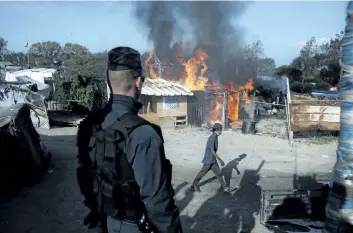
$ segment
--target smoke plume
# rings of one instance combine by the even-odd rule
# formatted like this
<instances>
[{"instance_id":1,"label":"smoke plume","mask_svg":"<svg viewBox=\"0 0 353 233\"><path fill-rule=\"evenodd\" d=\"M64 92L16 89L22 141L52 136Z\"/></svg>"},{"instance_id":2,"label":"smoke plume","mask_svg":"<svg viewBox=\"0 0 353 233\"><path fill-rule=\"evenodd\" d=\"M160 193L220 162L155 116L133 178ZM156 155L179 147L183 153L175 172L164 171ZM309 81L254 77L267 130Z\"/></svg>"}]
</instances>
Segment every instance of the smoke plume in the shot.
<instances>
[{"instance_id":1,"label":"smoke plume","mask_svg":"<svg viewBox=\"0 0 353 233\"><path fill-rule=\"evenodd\" d=\"M245 2L201 2L197 1L177 2L166 2L158 1L154 2L135 2L136 17L143 27L148 30L148 40L153 43L154 50L158 58L163 62L169 62L177 64L176 57L177 49L176 42L183 42L184 56L191 56L196 48L201 48L207 52L209 56L207 63L209 68L205 76L214 81L218 81L223 84L228 84L230 80L240 84L245 83L253 74L253 70L249 69L248 61L242 54L244 32L242 28L237 25L237 21L245 12L248 4Z\"/></svg>"}]
</instances>

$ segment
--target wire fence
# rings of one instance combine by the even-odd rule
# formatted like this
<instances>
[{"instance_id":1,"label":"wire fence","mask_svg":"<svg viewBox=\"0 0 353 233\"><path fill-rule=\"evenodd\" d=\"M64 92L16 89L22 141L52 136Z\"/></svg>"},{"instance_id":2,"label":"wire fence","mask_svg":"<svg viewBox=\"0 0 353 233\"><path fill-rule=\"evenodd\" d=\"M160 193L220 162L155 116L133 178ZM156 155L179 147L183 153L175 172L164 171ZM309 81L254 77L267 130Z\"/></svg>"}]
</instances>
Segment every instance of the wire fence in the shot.
<instances>
[{"instance_id":1,"label":"wire fence","mask_svg":"<svg viewBox=\"0 0 353 233\"><path fill-rule=\"evenodd\" d=\"M255 118L254 116L256 134L263 135L268 135L280 138L284 138L288 139L288 117L286 109L287 109L285 104L271 103L255 101L253 103L255 106Z\"/></svg>"}]
</instances>

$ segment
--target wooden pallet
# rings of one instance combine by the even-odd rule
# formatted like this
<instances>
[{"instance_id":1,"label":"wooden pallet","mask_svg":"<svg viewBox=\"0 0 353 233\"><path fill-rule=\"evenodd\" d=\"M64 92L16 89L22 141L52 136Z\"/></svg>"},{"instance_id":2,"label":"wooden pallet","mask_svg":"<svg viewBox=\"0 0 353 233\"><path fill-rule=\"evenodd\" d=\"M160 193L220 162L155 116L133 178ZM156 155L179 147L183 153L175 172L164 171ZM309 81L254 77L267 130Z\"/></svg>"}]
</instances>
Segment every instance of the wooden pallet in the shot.
<instances>
[{"instance_id":1,"label":"wooden pallet","mask_svg":"<svg viewBox=\"0 0 353 233\"><path fill-rule=\"evenodd\" d=\"M187 116L177 116L175 117L174 118L174 126L177 127L183 127L187 126Z\"/></svg>"}]
</instances>

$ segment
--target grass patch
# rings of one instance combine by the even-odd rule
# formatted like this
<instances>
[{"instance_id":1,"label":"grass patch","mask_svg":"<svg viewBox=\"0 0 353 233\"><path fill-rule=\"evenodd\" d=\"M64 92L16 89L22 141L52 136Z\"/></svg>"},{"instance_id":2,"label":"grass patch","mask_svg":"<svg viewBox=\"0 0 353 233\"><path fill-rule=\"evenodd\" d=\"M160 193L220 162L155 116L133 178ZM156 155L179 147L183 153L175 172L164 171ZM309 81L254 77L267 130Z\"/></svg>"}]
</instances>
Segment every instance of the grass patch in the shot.
<instances>
[{"instance_id":1,"label":"grass patch","mask_svg":"<svg viewBox=\"0 0 353 233\"><path fill-rule=\"evenodd\" d=\"M316 98L309 96L305 96L291 95L291 100L318 100Z\"/></svg>"},{"instance_id":2,"label":"grass patch","mask_svg":"<svg viewBox=\"0 0 353 233\"><path fill-rule=\"evenodd\" d=\"M328 144L339 141L337 136L313 136L315 137L311 137L306 140L306 143L308 144L312 144L321 145Z\"/></svg>"}]
</instances>

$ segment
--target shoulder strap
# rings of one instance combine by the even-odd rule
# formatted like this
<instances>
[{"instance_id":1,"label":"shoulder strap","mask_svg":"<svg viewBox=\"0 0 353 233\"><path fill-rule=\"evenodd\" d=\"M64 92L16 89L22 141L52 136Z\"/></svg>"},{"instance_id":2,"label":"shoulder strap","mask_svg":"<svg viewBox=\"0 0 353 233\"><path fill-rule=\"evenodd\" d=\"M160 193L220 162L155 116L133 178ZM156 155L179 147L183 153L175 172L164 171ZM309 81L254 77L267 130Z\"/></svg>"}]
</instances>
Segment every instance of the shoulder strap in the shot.
<instances>
[{"instance_id":1,"label":"shoulder strap","mask_svg":"<svg viewBox=\"0 0 353 233\"><path fill-rule=\"evenodd\" d=\"M118 118L118 122L120 122L126 130L127 131L127 135L129 134L135 129L143 125L151 125L151 123L137 115L138 114L129 113L127 113Z\"/></svg>"},{"instance_id":2,"label":"shoulder strap","mask_svg":"<svg viewBox=\"0 0 353 233\"><path fill-rule=\"evenodd\" d=\"M143 125L150 125L150 123L144 119L135 114L131 113L126 113L118 118L112 125L111 127L115 130L122 133L125 138L127 138L132 131L137 128Z\"/></svg>"},{"instance_id":3,"label":"shoulder strap","mask_svg":"<svg viewBox=\"0 0 353 233\"><path fill-rule=\"evenodd\" d=\"M119 122L127 129L127 135L129 134L135 129L143 125L150 125L156 132L160 137L163 142L165 142L164 141L161 129L159 126L150 122L135 114L129 113L123 115L119 118Z\"/></svg>"}]
</instances>

